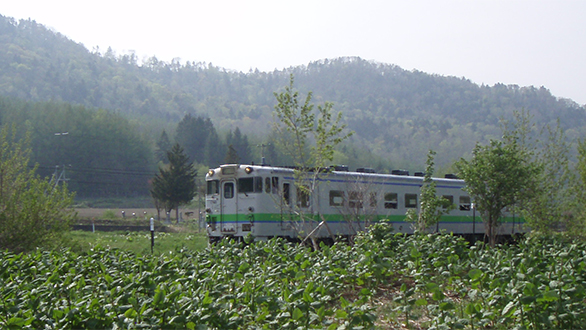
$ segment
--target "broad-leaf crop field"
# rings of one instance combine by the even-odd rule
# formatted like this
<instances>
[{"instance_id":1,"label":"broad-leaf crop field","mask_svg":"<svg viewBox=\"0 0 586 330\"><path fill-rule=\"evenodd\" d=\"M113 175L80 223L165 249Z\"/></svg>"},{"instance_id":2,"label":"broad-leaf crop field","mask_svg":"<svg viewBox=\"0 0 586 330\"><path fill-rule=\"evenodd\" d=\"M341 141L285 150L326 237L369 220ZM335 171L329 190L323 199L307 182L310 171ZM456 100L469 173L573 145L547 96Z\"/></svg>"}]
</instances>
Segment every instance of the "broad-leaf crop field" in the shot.
<instances>
[{"instance_id":1,"label":"broad-leaf crop field","mask_svg":"<svg viewBox=\"0 0 586 330\"><path fill-rule=\"evenodd\" d=\"M462 329L567 329L586 328L586 244L558 237L531 237L517 244L490 249L481 244L470 246L463 239L448 235L392 235L376 230L356 239L353 245L338 244L315 251L278 240L247 245L226 241L201 251L179 250L174 253L155 256L134 254L117 249L94 248L91 252L78 254L68 250L56 252L40 251L28 254L0 253L0 328L69 329L305 329L411 328Z\"/></svg>"}]
</instances>

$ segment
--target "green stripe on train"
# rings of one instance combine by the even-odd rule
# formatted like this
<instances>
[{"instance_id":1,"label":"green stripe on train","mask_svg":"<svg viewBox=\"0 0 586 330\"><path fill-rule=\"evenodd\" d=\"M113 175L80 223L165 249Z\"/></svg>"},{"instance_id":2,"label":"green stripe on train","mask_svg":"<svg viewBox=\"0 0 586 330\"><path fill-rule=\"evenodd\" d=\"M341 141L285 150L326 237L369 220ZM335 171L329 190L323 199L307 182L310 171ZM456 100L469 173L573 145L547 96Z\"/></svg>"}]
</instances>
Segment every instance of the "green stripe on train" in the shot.
<instances>
[{"instance_id":1,"label":"green stripe on train","mask_svg":"<svg viewBox=\"0 0 586 330\"><path fill-rule=\"evenodd\" d=\"M272 213L258 213L250 215L242 214L229 214L208 216L208 222L215 220L216 223L224 222L229 223L237 222L242 223L252 222L257 223L272 223L286 221L301 221L300 215ZM312 215L307 214L304 218L305 221L321 222L323 219L330 223L336 223L353 221L368 222L375 222L385 220L392 222L405 222L405 215L390 215L386 216L380 215L360 215L354 216L350 215L344 216L338 214ZM481 217L465 216L454 216L448 215L442 217L441 223L460 223L465 224L482 223ZM524 219L519 217L506 217L500 220L500 223L524 223Z\"/></svg>"}]
</instances>

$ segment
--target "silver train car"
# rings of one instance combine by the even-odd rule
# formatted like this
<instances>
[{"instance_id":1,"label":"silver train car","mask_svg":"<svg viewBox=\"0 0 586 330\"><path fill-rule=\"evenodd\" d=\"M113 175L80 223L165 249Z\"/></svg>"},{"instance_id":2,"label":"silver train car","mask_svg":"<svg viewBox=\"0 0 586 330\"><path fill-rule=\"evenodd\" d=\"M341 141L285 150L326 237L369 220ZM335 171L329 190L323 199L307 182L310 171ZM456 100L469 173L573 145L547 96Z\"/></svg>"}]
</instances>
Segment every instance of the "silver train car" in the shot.
<instances>
[{"instance_id":1,"label":"silver train car","mask_svg":"<svg viewBox=\"0 0 586 330\"><path fill-rule=\"evenodd\" d=\"M206 176L206 213L207 233L211 243L226 237L241 239L250 236L257 240L265 240L275 237L281 237L293 241L311 234L314 238L325 239L336 237L348 237L366 229L372 224L382 220L390 222L396 232L412 233L412 225L404 220L407 210L419 208L419 194L424 179L422 174L411 176L405 171L399 171L392 174L378 174L368 168L351 171L344 167L336 167L317 173L309 172L302 179L291 168L256 165L227 164L210 170ZM430 232L441 231L479 237L484 235L484 226L464 188L464 181L453 177L443 178L434 178L437 194L451 201L455 206L435 227L429 228ZM512 214L507 214L498 229L501 236L525 232L523 220Z\"/></svg>"}]
</instances>

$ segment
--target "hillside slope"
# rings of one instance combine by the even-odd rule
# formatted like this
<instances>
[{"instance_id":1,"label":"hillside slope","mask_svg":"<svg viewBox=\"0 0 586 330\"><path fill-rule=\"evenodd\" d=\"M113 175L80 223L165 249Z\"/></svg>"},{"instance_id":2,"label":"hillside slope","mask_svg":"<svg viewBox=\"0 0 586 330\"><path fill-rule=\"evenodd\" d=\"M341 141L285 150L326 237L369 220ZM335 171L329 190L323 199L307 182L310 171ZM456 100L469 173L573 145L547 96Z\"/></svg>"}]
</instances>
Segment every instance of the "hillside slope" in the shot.
<instances>
[{"instance_id":1,"label":"hillside slope","mask_svg":"<svg viewBox=\"0 0 586 330\"><path fill-rule=\"evenodd\" d=\"M428 149L437 150L437 164L445 165L471 151L476 142L500 135L499 122L500 118L511 118L513 111L524 109L540 124L554 124L558 118L569 138L582 137L586 131L586 108L570 100L556 98L544 87L523 87L512 85L479 86L463 78L436 76L417 71L408 71L394 65L366 61L359 58L342 58L312 62L307 65L270 72L234 72L203 63L162 62L153 57L140 62L134 54L115 55L110 49L103 53L98 50L90 51L83 46L31 20L18 21L0 15L0 94L30 101L54 100L114 111L130 117L176 123L187 113L209 116L219 131L238 128L244 133L254 135L257 140L266 140L269 133L275 99L273 93L287 85L290 73L294 75L297 88L303 93L312 91L316 102L333 101L335 110L342 111L349 128L355 131L351 146L344 150L342 160L359 157L355 149L367 149L398 167L409 167L415 164L423 164Z\"/></svg>"}]
</instances>

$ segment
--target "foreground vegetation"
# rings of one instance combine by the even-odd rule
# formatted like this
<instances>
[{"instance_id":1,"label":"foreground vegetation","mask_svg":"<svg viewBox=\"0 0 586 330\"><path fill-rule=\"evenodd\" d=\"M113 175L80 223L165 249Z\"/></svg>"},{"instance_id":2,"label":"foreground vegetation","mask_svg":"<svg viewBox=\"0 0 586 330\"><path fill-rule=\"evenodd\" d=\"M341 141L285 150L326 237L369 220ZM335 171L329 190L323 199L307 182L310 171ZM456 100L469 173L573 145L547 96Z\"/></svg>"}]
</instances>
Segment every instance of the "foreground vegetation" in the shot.
<instances>
[{"instance_id":1,"label":"foreground vegetation","mask_svg":"<svg viewBox=\"0 0 586 330\"><path fill-rule=\"evenodd\" d=\"M370 232L358 238L354 245L340 244L315 250L277 240L246 245L229 241L202 250L178 249L173 253L139 255L118 249L94 248L86 253L37 251L29 254L1 253L0 294L4 299L0 307L1 328L100 328L231 329L242 328L286 329L307 328L422 328L503 329L584 328L586 324L586 280L584 276L586 265L586 244L561 237L534 236L523 240L517 245L489 248L479 243L470 247L463 239L449 235L392 235L381 224Z\"/></svg>"}]
</instances>

